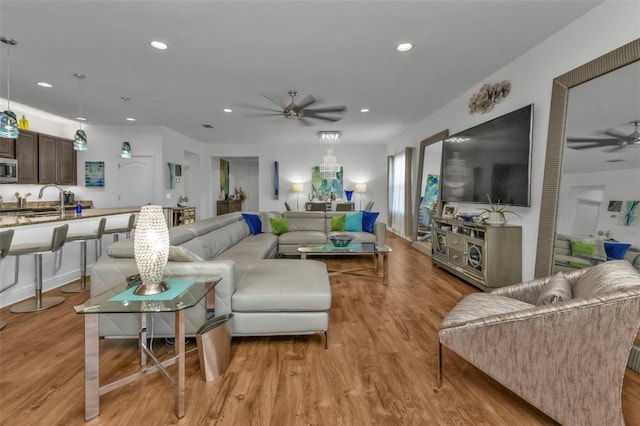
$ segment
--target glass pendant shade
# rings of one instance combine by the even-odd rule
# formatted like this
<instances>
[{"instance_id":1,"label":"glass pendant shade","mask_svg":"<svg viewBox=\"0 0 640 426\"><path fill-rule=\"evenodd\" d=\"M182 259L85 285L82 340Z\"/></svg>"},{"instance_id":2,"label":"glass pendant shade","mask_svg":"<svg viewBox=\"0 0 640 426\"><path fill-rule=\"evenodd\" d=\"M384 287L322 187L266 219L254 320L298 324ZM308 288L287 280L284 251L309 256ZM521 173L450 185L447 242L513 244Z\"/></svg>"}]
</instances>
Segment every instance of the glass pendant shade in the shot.
<instances>
[{"instance_id":1,"label":"glass pendant shade","mask_svg":"<svg viewBox=\"0 0 640 426\"><path fill-rule=\"evenodd\" d=\"M10 110L4 110L0 119L0 137L13 139L17 138L19 134L19 130L16 116L14 112Z\"/></svg>"},{"instance_id":2,"label":"glass pendant shade","mask_svg":"<svg viewBox=\"0 0 640 426\"><path fill-rule=\"evenodd\" d=\"M87 142L87 137L85 131L81 129L78 129L75 133L74 137L74 141L73 144L74 150L81 151L85 151L88 149Z\"/></svg>"},{"instance_id":3,"label":"glass pendant shade","mask_svg":"<svg viewBox=\"0 0 640 426\"><path fill-rule=\"evenodd\" d=\"M134 257L142 283L133 293L137 295L149 295L161 293L169 289L169 285L162 281L166 264L167 264L170 244L168 229L162 206L146 205L141 207L134 236Z\"/></svg>"},{"instance_id":4,"label":"glass pendant shade","mask_svg":"<svg viewBox=\"0 0 640 426\"><path fill-rule=\"evenodd\" d=\"M132 157L131 146L129 142L125 141L122 143L121 152L121 157L124 158L130 158Z\"/></svg>"}]
</instances>

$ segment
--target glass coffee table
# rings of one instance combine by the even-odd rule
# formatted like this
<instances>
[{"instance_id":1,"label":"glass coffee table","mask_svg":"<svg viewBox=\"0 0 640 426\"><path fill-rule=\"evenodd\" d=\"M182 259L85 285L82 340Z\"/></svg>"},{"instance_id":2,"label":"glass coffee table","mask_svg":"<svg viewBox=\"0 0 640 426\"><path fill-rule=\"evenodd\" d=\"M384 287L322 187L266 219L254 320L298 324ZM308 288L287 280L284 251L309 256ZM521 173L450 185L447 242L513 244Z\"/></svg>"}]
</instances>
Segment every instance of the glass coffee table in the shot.
<instances>
[{"instance_id":1,"label":"glass coffee table","mask_svg":"<svg viewBox=\"0 0 640 426\"><path fill-rule=\"evenodd\" d=\"M167 291L155 295L139 296L132 294L137 284L134 280L124 280L118 285L89 299L82 304L74 307L76 313L85 315L85 421L99 415L99 402L100 396L157 371L162 371L174 386L176 391L176 416L181 419L185 413L185 329L184 310L194 306L202 300L222 278L213 274L212 276L166 276L162 279L171 286ZM122 313L141 313L141 328L139 336L141 370L130 375L101 386L99 378L99 315L105 313L113 314ZM147 346L146 331L146 313L175 312L175 356L163 361L159 360ZM165 367L178 363L177 377L172 376ZM146 367L147 355L153 360L155 365Z\"/></svg>"},{"instance_id":2,"label":"glass coffee table","mask_svg":"<svg viewBox=\"0 0 640 426\"><path fill-rule=\"evenodd\" d=\"M298 247L297 250L303 260L307 259L310 256L342 256L365 255L374 255L373 272L375 275L382 276L383 285L388 285L388 261L387 257L393 250L386 245L373 243L361 243L353 242L345 247L337 247L330 243L324 245L311 247ZM345 270L330 270L329 273L337 273L370 276L366 271L372 271L370 267L366 268L361 268Z\"/></svg>"}]
</instances>

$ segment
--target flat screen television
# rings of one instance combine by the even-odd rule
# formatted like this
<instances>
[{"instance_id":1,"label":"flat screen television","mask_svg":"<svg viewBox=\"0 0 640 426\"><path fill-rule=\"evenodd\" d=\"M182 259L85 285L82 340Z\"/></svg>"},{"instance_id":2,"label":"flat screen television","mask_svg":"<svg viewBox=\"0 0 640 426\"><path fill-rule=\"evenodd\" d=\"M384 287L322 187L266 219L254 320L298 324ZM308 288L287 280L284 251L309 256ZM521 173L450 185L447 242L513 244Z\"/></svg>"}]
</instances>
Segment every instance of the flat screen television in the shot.
<instances>
[{"instance_id":1,"label":"flat screen television","mask_svg":"<svg viewBox=\"0 0 640 426\"><path fill-rule=\"evenodd\" d=\"M442 156L442 201L452 203L479 203L488 204L489 200L513 206L530 206L531 149L533 114L533 104L524 107L448 137L444 140Z\"/></svg>"}]
</instances>

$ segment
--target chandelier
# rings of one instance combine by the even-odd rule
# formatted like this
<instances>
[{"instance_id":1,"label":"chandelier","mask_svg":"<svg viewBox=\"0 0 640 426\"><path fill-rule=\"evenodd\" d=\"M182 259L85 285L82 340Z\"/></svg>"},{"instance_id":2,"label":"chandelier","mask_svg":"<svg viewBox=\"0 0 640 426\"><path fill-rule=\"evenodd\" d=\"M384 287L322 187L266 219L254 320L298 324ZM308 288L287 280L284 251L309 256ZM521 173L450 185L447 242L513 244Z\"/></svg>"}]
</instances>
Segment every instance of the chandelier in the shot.
<instances>
[{"instance_id":1,"label":"chandelier","mask_svg":"<svg viewBox=\"0 0 640 426\"><path fill-rule=\"evenodd\" d=\"M341 134L339 131L320 131L318 133L321 143L329 145L320 165L320 172L323 178L329 180L333 180L337 178L337 174L340 170L341 167L333 150L333 144L339 141Z\"/></svg>"}]
</instances>

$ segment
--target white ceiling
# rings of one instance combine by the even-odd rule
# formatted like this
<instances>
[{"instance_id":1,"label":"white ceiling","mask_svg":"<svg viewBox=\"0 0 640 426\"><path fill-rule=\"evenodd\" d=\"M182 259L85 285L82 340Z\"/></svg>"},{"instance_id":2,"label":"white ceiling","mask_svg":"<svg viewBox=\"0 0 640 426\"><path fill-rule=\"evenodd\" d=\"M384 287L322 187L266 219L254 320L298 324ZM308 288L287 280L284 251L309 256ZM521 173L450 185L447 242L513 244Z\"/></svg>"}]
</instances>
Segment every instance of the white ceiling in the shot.
<instances>
[{"instance_id":1,"label":"white ceiling","mask_svg":"<svg viewBox=\"0 0 640 426\"><path fill-rule=\"evenodd\" d=\"M315 142L318 130L342 130L344 143L381 143L411 127L601 2L597 1L285 1L4 1L0 2L0 34L19 41L10 54L11 100L71 119L78 115L78 82L72 75L77 72L88 76L82 84L83 114L90 124L124 124L125 115L136 117L138 125L163 125L197 140L214 143L294 143ZM239 106L249 104L271 108L261 92L285 102L288 89L298 90L300 99L311 93L318 101L313 107L345 105L349 108L341 121L305 127L283 117L247 118L253 111ZM6 97L7 49L2 45L0 95ZM416 48L405 54L395 51L397 42L410 41ZM166 42L170 49L160 53L147 44L154 39ZM36 81L47 81L55 86L50 89L38 88ZM121 96L133 98L124 108ZM211 131L201 127L202 123L215 126ZM371 113L360 113L361 107L371 108ZM233 113L223 113L224 107L233 108Z\"/></svg>"}]
</instances>

